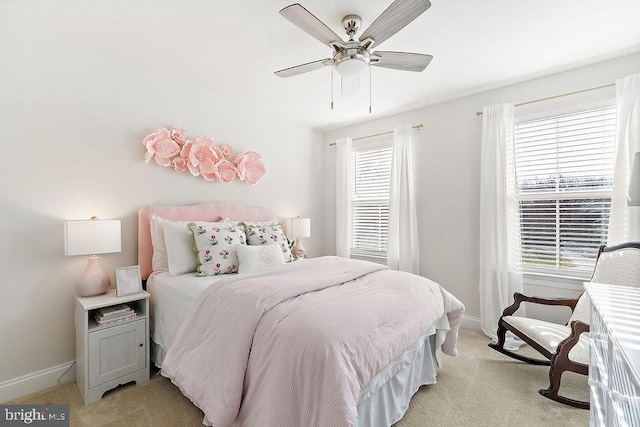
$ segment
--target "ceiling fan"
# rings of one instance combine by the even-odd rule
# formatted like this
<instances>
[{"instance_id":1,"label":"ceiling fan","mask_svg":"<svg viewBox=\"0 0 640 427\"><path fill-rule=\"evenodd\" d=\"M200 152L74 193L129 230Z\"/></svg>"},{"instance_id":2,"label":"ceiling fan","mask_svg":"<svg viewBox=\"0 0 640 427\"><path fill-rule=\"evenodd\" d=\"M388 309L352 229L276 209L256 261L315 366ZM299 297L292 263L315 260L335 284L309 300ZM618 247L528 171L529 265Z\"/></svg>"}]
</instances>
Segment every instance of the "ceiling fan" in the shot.
<instances>
[{"instance_id":1,"label":"ceiling fan","mask_svg":"<svg viewBox=\"0 0 640 427\"><path fill-rule=\"evenodd\" d=\"M333 57L319 60L276 71L275 74L280 77L290 77L332 65L341 77L341 96L348 96L357 94L359 90L359 78L370 66L374 66L405 71L421 72L428 66L433 57L425 54L388 51L371 51L372 47L381 44L415 19L431 6L430 0L395 0L356 40L355 36L361 27L362 21L358 15L347 15L342 20L343 27L350 40L345 41L315 16L301 5L296 3L281 9L280 14L304 31L321 42L333 49Z\"/></svg>"}]
</instances>

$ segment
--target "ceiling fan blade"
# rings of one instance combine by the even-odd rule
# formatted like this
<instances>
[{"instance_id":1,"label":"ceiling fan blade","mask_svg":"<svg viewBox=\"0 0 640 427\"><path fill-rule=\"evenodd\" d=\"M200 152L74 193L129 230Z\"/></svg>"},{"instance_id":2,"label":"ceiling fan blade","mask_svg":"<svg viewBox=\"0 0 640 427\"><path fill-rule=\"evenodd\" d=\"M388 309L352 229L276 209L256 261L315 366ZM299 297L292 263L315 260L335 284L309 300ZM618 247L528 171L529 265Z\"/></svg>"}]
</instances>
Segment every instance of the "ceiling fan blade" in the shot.
<instances>
[{"instance_id":1,"label":"ceiling fan blade","mask_svg":"<svg viewBox=\"0 0 640 427\"><path fill-rule=\"evenodd\" d=\"M331 58L328 58L320 60L311 62L288 68L277 71L273 74L284 78L294 76L319 69L325 66L332 65L333 61Z\"/></svg>"},{"instance_id":2,"label":"ceiling fan blade","mask_svg":"<svg viewBox=\"0 0 640 427\"><path fill-rule=\"evenodd\" d=\"M343 40L314 15L298 3L285 7L279 13L295 25L310 35L330 47L333 47L331 42L343 44Z\"/></svg>"},{"instance_id":3,"label":"ceiling fan blade","mask_svg":"<svg viewBox=\"0 0 640 427\"><path fill-rule=\"evenodd\" d=\"M402 52L384 51L377 51L373 53L373 57L377 56L381 58L377 62L371 61L371 66L375 66L406 71L422 72L427 67L433 58L433 56L424 54Z\"/></svg>"},{"instance_id":4,"label":"ceiling fan blade","mask_svg":"<svg viewBox=\"0 0 640 427\"><path fill-rule=\"evenodd\" d=\"M432 4L427 0L395 0L364 32L360 37L361 42L371 37L375 42L376 47L403 28L428 9Z\"/></svg>"},{"instance_id":5,"label":"ceiling fan blade","mask_svg":"<svg viewBox=\"0 0 640 427\"><path fill-rule=\"evenodd\" d=\"M347 97L357 95L359 91L360 81L360 76L355 76L353 77L341 77L341 97Z\"/></svg>"}]
</instances>

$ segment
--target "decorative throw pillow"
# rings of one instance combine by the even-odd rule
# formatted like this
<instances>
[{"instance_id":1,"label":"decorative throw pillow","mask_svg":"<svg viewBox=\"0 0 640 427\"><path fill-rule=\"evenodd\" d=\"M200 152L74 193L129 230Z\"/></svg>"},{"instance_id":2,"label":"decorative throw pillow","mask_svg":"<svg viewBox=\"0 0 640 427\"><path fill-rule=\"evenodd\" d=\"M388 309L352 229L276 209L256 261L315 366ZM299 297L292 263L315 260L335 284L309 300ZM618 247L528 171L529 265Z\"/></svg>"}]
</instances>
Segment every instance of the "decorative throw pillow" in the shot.
<instances>
[{"instance_id":1,"label":"decorative throw pillow","mask_svg":"<svg viewBox=\"0 0 640 427\"><path fill-rule=\"evenodd\" d=\"M268 244L258 246L238 245L236 248L239 264L238 273L248 273L279 265L285 264L284 256L278 244Z\"/></svg>"},{"instance_id":2,"label":"decorative throw pillow","mask_svg":"<svg viewBox=\"0 0 640 427\"><path fill-rule=\"evenodd\" d=\"M161 225L163 231L166 250L168 271L173 276L195 272L198 265L196 255L194 252L194 245L192 233L188 226L191 222L204 226L217 224L226 225L225 221L220 222L190 221L173 221L162 218Z\"/></svg>"},{"instance_id":3,"label":"decorative throw pillow","mask_svg":"<svg viewBox=\"0 0 640 427\"><path fill-rule=\"evenodd\" d=\"M241 223L244 227L246 234L248 245L263 245L275 243L279 245L283 254L285 262L289 262L294 260L286 238L280 223L276 221L276 222Z\"/></svg>"},{"instance_id":4,"label":"decorative throw pillow","mask_svg":"<svg viewBox=\"0 0 640 427\"><path fill-rule=\"evenodd\" d=\"M238 272L238 260L236 248L247 243L243 226L233 226L228 224L203 226L195 223L191 223L188 228L191 230L197 252L197 276L209 276L232 273Z\"/></svg>"}]
</instances>

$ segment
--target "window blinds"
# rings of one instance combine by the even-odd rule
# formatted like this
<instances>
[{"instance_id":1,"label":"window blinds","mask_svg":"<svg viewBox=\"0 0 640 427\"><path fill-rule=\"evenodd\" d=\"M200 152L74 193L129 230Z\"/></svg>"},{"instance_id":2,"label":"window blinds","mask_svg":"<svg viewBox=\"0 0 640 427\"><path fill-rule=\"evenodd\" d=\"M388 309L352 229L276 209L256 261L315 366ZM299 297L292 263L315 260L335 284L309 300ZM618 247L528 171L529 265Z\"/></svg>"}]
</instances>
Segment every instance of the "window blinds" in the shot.
<instances>
[{"instance_id":1,"label":"window blinds","mask_svg":"<svg viewBox=\"0 0 640 427\"><path fill-rule=\"evenodd\" d=\"M515 163L520 222L522 260L524 271L564 273L581 277L589 277L593 271L599 246L606 242L612 192L614 157L616 114L615 106L518 123L514 129Z\"/></svg>"},{"instance_id":2,"label":"window blinds","mask_svg":"<svg viewBox=\"0 0 640 427\"><path fill-rule=\"evenodd\" d=\"M372 148L362 148L354 151L353 164L354 181L352 199L352 243L351 254L358 255L385 257L387 248L390 176L393 145L386 145Z\"/></svg>"}]
</instances>

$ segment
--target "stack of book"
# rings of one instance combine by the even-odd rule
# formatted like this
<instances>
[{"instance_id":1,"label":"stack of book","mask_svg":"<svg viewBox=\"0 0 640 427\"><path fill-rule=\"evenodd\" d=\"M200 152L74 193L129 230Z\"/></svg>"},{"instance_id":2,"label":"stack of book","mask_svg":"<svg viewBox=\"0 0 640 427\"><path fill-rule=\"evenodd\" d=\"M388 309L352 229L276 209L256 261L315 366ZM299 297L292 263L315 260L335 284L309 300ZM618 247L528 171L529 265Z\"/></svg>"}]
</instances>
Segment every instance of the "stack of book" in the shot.
<instances>
[{"instance_id":1,"label":"stack of book","mask_svg":"<svg viewBox=\"0 0 640 427\"><path fill-rule=\"evenodd\" d=\"M119 304L114 306L104 307L99 309L94 312L94 320L98 326L109 325L117 323L137 317L139 314L126 304Z\"/></svg>"}]
</instances>

